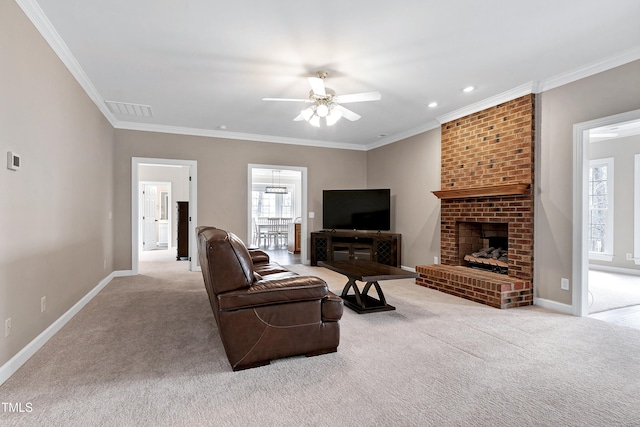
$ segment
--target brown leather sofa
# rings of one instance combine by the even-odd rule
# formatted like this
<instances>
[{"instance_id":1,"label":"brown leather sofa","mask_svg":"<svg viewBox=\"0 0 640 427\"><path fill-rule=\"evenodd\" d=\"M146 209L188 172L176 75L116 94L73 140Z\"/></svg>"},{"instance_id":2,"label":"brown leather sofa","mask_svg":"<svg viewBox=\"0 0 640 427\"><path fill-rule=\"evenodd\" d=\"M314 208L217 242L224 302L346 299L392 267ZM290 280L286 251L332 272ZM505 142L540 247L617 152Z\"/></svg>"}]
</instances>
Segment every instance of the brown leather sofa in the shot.
<instances>
[{"instance_id":1,"label":"brown leather sofa","mask_svg":"<svg viewBox=\"0 0 640 427\"><path fill-rule=\"evenodd\" d=\"M248 250L240 239L232 233L213 227L197 227L199 258L205 285L227 357L234 371L265 365L273 359L297 355L313 356L337 351L340 333L338 320L342 317L343 305L341 298L330 292L326 283L320 278L309 276L301 276L271 262L267 254L259 250Z\"/></svg>"}]
</instances>

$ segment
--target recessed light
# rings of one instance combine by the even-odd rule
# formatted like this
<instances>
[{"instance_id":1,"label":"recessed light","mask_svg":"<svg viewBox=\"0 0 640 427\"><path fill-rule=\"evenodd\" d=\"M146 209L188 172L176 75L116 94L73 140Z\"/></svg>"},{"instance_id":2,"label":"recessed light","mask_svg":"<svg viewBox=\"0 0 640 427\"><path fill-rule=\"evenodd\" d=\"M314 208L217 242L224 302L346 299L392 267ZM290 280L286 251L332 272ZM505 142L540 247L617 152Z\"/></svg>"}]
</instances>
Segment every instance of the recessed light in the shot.
<instances>
[{"instance_id":1,"label":"recessed light","mask_svg":"<svg viewBox=\"0 0 640 427\"><path fill-rule=\"evenodd\" d=\"M469 86L462 89L464 90L462 91L467 93L472 91L476 88L473 86Z\"/></svg>"},{"instance_id":2,"label":"recessed light","mask_svg":"<svg viewBox=\"0 0 640 427\"><path fill-rule=\"evenodd\" d=\"M226 130L227 128L227 126L225 125L222 125L218 126L218 129L222 130Z\"/></svg>"},{"instance_id":3,"label":"recessed light","mask_svg":"<svg viewBox=\"0 0 640 427\"><path fill-rule=\"evenodd\" d=\"M435 108L438 104L437 102L432 102L428 104L428 107L431 108Z\"/></svg>"}]
</instances>

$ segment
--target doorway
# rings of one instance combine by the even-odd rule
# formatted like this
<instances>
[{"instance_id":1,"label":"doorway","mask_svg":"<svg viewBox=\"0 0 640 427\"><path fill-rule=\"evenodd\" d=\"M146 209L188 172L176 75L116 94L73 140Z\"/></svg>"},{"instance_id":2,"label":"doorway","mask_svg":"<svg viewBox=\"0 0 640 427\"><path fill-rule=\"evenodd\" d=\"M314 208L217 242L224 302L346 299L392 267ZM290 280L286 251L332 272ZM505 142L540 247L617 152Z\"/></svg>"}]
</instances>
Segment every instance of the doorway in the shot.
<instances>
[{"instance_id":1,"label":"doorway","mask_svg":"<svg viewBox=\"0 0 640 427\"><path fill-rule=\"evenodd\" d=\"M603 128L626 123L640 121L640 109L629 112L581 123L574 125L574 136L573 217L573 236L572 273L574 284L572 295L572 313L577 316L589 316L589 270L590 248L594 243L593 235L589 235L590 214L591 210L589 193L590 177L590 146L593 132ZM636 242L632 252L632 258L640 258L639 246ZM640 239L640 232L636 225L634 238L637 243ZM640 202L636 201L634 217L640 215L638 211ZM630 185L634 180L633 175L627 179L626 185ZM623 253L621 257L627 257ZM621 254L617 254L618 259Z\"/></svg>"},{"instance_id":2,"label":"doorway","mask_svg":"<svg viewBox=\"0 0 640 427\"><path fill-rule=\"evenodd\" d=\"M171 191L171 182L161 182L139 181L139 198L142 203L139 228L141 235L140 242L142 251L163 250L170 250L174 246L172 236L176 233L172 231L173 216Z\"/></svg>"},{"instance_id":3,"label":"doorway","mask_svg":"<svg viewBox=\"0 0 640 427\"><path fill-rule=\"evenodd\" d=\"M274 261L284 265L303 263L307 260L307 223L306 219L307 211L307 168L289 166L248 164L248 216L247 245L263 249Z\"/></svg>"},{"instance_id":4,"label":"doorway","mask_svg":"<svg viewBox=\"0 0 640 427\"><path fill-rule=\"evenodd\" d=\"M162 252L170 252L175 249L178 236L177 227L176 205L178 201L188 201L188 214L189 220L186 234L188 241L188 252L187 263L189 270L198 271L195 231L197 220L197 162L188 160L144 158L132 157L132 242L131 246L132 256L132 274L138 274L139 268L140 255L152 253L149 251L143 252L144 249L161 248L165 245L159 241L165 239L164 232L159 225L152 225L163 216L162 207L165 205L167 250ZM157 242L146 242L147 231L145 227L149 228L149 235L153 234L155 229ZM156 217L145 224L146 212L155 212ZM157 193L145 195L142 191L143 185L149 185L149 191ZM175 251L171 257L167 256L162 258L176 260ZM161 189L166 183L170 183L166 192ZM153 203L157 203L158 207L154 210Z\"/></svg>"}]
</instances>

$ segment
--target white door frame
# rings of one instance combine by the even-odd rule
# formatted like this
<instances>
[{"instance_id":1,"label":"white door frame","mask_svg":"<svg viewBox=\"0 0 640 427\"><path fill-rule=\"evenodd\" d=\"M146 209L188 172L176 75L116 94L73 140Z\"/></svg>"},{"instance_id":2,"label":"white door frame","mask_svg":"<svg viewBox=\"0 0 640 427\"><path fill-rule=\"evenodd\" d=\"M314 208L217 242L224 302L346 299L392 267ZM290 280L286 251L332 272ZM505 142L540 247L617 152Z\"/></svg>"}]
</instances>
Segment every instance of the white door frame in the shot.
<instances>
[{"instance_id":1,"label":"white door frame","mask_svg":"<svg viewBox=\"0 0 640 427\"><path fill-rule=\"evenodd\" d=\"M572 295L572 314L576 316L588 316L588 311L588 234L586 230L588 223L588 200L586 196L588 189L589 157L589 130L600 127L628 121L640 119L640 109L576 124L573 127L573 138L574 142L573 153L573 234L572 269L573 286Z\"/></svg>"},{"instance_id":2,"label":"white door frame","mask_svg":"<svg viewBox=\"0 0 640 427\"><path fill-rule=\"evenodd\" d=\"M307 249L307 176L307 167L288 166L276 165L252 164L248 164L248 179L247 198L248 202L247 213L248 217L247 222L247 241L251 238L253 232L252 227L252 172L254 168L263 169L292 170L301 172L301 243L301 261L306 264L308 260Z\"/></svg>"},{"instance_id":3,"label":"white door frame","mask_svg":"<svg viewBox=\"0 0 640 427\"><path fill-rule=\"evenodd\" d=\"M132 170L131 193L132 197L131 206L131 228L132 274L138 275L139 253L138 249L140 244L139 240L140 236L139 229L140 205L138 187L138 170L140 165L157 165L182 166L189 167L189 215L190 219L189 226L189 267L191 271L198 271L200 268L197 263L197 244L195 230L197 223L197 161L193 160L165 159L152 158L132 157Z\"/></svg>"}]
</instances>

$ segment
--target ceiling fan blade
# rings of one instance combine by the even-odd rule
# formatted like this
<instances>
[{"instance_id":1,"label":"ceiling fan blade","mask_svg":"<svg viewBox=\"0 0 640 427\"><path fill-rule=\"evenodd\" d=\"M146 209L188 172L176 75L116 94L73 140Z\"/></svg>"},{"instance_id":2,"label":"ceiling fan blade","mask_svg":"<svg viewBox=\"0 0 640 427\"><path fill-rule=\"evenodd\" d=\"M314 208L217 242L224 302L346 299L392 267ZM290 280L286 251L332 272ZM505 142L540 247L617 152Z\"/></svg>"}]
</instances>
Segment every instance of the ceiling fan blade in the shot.
<instances>
[{"instance_id":1,"label":"ceiling fan blade","mask_svg":"<svg viewBox=\"0 0 640 427\"><path fill-rule=\"evenodd\" d=\"M304 119L304 117L302 113L300 114L293 119L293 121L303 121Z\"/></svg>"},{"instance_id":2,"label":"ceiling fan blade","mask_svg":"<svg viewBox=\"0 0 640 427\"><path fill-rule=\"evenodd\" d=\"M348 103L370 101L376 101L381 99L381 94L376 91L371 91L373 92L368 92L352 94L342 95L338 96L338 102L343 103Z\"/></svg>"},{"instance_id":3,"label":"ceiling fan blade","mask_svg":"<svg viewBox=\"0 0 640 427\"><path fill-rule=\"evenodd\" d=\"M324 96L326 96L325 86L324 83L323 79L322 79L318 77L309 77L308 79L311 86L312 90L315 95Z\"/></svg>"},{"instance_id":4,"label":"ceiling fan blade","mask_svg":"<svg viewBox=\"0 0 640 427\"><path fill-rule=\"evenodd\" d=\"M342 114L343 117L351 121L355 121L360 120L361 116L354 112L338 104L335 104L333 108L338 110L343 113Z\"/></svg>"},{"instance_id":5,"label":"ceiling fan blade","mask_svg":"<svg viewBox=\"0 0 640 427\"><path fill-rule=\"evenodd\" d=\"M282 98L262 98L263 101L275 101L294 102L314 102L308 99L302 99Z\"/></svg>"}]
</instances>

